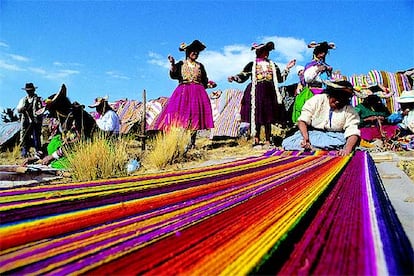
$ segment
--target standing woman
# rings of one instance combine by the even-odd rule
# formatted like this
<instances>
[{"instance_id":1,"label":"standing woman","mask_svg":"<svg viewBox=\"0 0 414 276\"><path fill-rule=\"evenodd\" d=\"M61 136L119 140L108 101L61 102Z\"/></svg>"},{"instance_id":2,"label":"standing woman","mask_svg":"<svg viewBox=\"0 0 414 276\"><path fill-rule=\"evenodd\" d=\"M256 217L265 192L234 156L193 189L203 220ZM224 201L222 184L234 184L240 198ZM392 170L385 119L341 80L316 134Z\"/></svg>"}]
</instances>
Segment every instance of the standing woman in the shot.
<instances>
[{"instance_id":1,"label":"standing woman","mask_svg":"<svg viewBox=\"0 0 414 276\"><path fill-rule=\"evenodd\" d=\"M265 140L266 146L270 146L271 126L272 123L281 122L283 118L284 108L282 104L282 97L278 88L278 83L285 81L289 73L290 68L294 66L296 61L292 60L288 63L286 69L281 72L279 68L274 62L269 59L269 52L274 49L274 42L269 42L265 44L253 44L251 50L256 50L256 59L245 66L242 72L234 76L227 77L229 82L235 81L239 83L242 83L251 78L251 82L246 88L242 100L240 113L242 122L250 123L251 134L254 138L254 145L259 144L260 132L261 126L265 127Z\"/></svg>"},{"instance_id":2,"label":"standing woman","mask_svg":"<svg viewBox=\"0 0 414 276\"><path fill-rule=\"evenodd\" d=\"M320 43L312 42L308 44L308 48L314 48L312 61L305 65L304 74L304 79L307 85L313 94L319 94L323 92L323 79L327 79L330 80L332 73L333 68L326 63L326 57L330 49L335 49L335 44L332 42L329 43L325 41Z\"/></svg>"},{"instance_id":3,"label":"standing woman","mask_svg":"<svg viewBox=\"0 0 414 276\"><path fill-rule=\"evenodd\" d=\"M205 88L213 88L217 86L213 81L209 81L204 66L200 62L196 61L200 52L207 48L200 40L195 40L189 45L182 43L179 48L180 51L185 51L185 60L176 63L172 56L167 56L171 66L169 73L171 78L178 80L179 84L169 99L165 107L160 114L155 124L154 129L159 130L166 130L173 126L186 128L193 131L191 137L191 147L195 147L195 143L197 130L210 129L214 127L211 104Z\"/></svg>"},{"instance_id":4,"label":"standing woman","mask_svg":"<svg viewBox=\"0 0 414 276\"><path fill-rule=\"evenodd\" d=\"M313 53L312 60L308 63L305 66L303 74L304 83L304 87L301 92L296 98L294 104L292 116L292 121L297 124L303 106L306 101L314 95L322 93L324 90L323 80L330 80L332 76L332 72L333 68L326 63L326 57L328 54L330 49L335 49L335 44L332 42L329 43L325 41L323 42L317 43L313 41L308 44L308 48L314 48Z\"/></svg>"}]
</instances>

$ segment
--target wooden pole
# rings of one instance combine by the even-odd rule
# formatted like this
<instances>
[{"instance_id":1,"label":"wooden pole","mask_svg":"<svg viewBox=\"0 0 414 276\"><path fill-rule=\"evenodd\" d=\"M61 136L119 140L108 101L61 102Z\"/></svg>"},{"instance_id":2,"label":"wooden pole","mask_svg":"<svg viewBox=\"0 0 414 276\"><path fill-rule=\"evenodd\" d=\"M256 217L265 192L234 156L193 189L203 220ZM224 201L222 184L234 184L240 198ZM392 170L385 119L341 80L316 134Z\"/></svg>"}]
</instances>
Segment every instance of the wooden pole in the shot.
<instances>
[{"instance_id":1,"label":"wooden pole","mask_svg":"<svg viewBox=\"0 0 414 276\"><path fill-rule=\"evenodd\" d=\"M144 88L143 92L143 96L142 94L143 100L143 107L142 122L141 126L142 134L142 144L141 149L144 150L145 150L146 146L146 91Z\"/></svg>"}]
</instances>

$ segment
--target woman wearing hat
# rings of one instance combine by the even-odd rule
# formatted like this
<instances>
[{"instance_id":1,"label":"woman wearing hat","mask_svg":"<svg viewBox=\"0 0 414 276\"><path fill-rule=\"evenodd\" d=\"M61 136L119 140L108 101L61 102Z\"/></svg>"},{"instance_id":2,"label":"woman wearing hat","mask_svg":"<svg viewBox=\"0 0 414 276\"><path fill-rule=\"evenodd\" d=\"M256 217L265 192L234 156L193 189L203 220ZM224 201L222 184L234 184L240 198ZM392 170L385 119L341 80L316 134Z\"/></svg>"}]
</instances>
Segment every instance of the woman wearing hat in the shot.
<instances>
[{"instance_id":1,"label":"woman wearing hat","mask_svg":"<svg viewBox=\"0 0 414 276\"><path fill-rule=\"evenodd\" d=\"M313 48L313 57L311 61L305 65L303 75L304 82L305 86L300 94L295 98L294 108L292 116L292 120L295 124L297 122L301 112L304 103L310 98L314 95L322 93L323 89L323 79L327 79L331 77L332 73L332 67L327 64L325 60L328 53L330 49L334 49L335 47L334 43L320 42L321 43L311 42L308 44L308 48Z\"/></svg>"},{"instance_id":2,"label":"woman wearing hat","mask_svg":"<svg viewBox=\"0 0 414 276\"><path fill-rule=\"evenodd\" d=\"M254 145L259 144L261 127L264 126L265 132L265 145L270 146L271 127L271 123L284 122L286 118L283 118L284 108L282 104L282 97L278 88L278 83L285 81L289 73L290 68L294 66L296 61L292 60L288 63L285 69L281 72L279 68L274 62L269 59L269 55L270 51L274 50L274 42L269 42L265 44L258 44L254 43L251 49L256 51L256 59L245 66L242 72L236 75L228 77L228 82L233 82L242 83L251 78L251 81L246 88L241 103L241 108L240 113L242 122L250 123L250 128L251 134L254 138Z\"/></svg>"},{"instance_id":3,"label":"woman wearing hat","mask_svg":"<svg viewBox=\"0 0 414 276\"><path fill-rule=\"evenodd\" d=\"M198 40L195 40L189 45L182 43L178 49L185 52L185 59L176 63L172 56L167 56L170 63L170 69L169 73L171 78L178 80L179 84L172 94L156 121L154 127L155 130L166 130L172 126L181 127L192 130L191 142L190 147L195 147L196 130L209 129L214 127L211 104L205 88L213 88L217 86L213 81L209 81L207 75L205 68L202 63L196 61L200 52L204 50L206 46Z\"/></svg>"},{"instance_id":4,"label":"woman wearing hat","mask_svg":"<svg viewBox=\"0 0 414 276\"><path fill-rule=\"evenodd\" d=\"M310 150L314 149L327 150L338 150L338 155L348 155L353 151L359 140L360 134L358 126L360 120L358 114L350 104L350 100L354 94L352 84L346 81L341 81L337 82L327 82L327 87L322 94L315 95L307 101L305 103L298 121L298 126L299 130L291 136L284 139L281 146L286 150Z\"/></svg>"},{"instance_id":5,"label":"woman wearing hat","mask_svg":"<svg viewBox=\"0 0 414 276\"><path fill-rule=\"evenodd\" d=\"M360 122L359 126L361 133L361 138L369 142L376 140L389 139L393 138L397 132L398 126L394 125L388 123L387 119L391 114L387 107L383 103L380 97L374 94L371 94L364 98L362 102L355 107L355 109L358 113L360 117Z\"/></svg>"},{"instance_id":6,"label":"woman wearing hat","mask_svg":"<svg viewBox=\"0 0 414 276\"><path fill-rule=\"evenodd\" d=\"M330 78L332 74L332 67L326 63L326 57L330 49L335 49L335 43L329 43L325 41L320 43L312 42L308 44L308 48L313 48L313 56L312 61L305 65L304 74L304 78L307 85L314 94L318 94L322 92L323 80L322 82L323 76L326 80Z\"/></svg>"},{"instance_id":7,"label":"woman wearing hat","mask_svg":"<svg viewBox=\"0 0 414 276\"><path fill-rule=\"evenodd\" d=\"M400 137L412 134L414 134L414 90L410 90L408 91L403 91L401 95L397 100L400 105L401 105L401 109L403 112L403 116L402 123L398 124L400 131Z\"/></svg>"},{"instance_id":8,"label":"woman wearing hat","mask_svg":"<svg viewBox=\"0 0 414 276\"><path fill-rule=\"evenodd\" d=\"M107 98L99 97L95 99L94 104L88 106L91 108L95 108L99 118L96 119L96 123L100 130L110 135L118 135L120 128L120 122L119 118L117 114L108 103Z\"/></svg>"},{"instance_id":9,"label":"woman wearing hat","mask_svg":"<svg viewBox=\"0 0 414 276\"><path fill-rule=\"evenodd\" d=\"M26 83L25 87L21 89L26 91L27 95L20 100L16 108L16 109L20 115L21 127L20 133L21 155L23 157L28 157L29 153L30 147L33 146L37 152L41 150L41 142L42 120L42 115L38 115L37 112L42 109L42 100L35 92L37 88L33 83Z\"/></svg>"}]
</instances>

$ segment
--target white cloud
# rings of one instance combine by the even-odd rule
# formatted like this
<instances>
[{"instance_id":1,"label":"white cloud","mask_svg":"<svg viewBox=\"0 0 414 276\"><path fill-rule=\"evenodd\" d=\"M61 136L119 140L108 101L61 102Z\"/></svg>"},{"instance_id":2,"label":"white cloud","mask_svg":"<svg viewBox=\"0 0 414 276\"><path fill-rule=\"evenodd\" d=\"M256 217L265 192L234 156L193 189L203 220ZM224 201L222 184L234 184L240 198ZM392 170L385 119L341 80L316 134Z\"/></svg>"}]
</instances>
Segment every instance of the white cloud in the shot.
<instances>
[{"instance_id":1,"label":"white cloud","mask_svg":"<svg viewBox=\"0 0 414 276\"><path fill-rule=\"evenodd\" d=\"M19 55L13 54L9 54L10 57L14 60L22 62L26 62L30 61L30 59L26 57Z\"/></svg>"},{"instance_id":2,"label":"white cloud","mask_svg":"<svg viewBox=\"0 0 414 276\"><path fill-rule=\"evenodd\" d=\"M66 78L70 76L75 75L80 73L79 71L75 70L65 69L67 70L59 70L55 72L49 72L45 77L49 79L54 79L58 80Z\"/></svg>"},{"instance_id":3,"label":"white cloud","mask_svg":"<svg viewBox=\"0 0 414 276\"><path fill-rule=\"evenodd\" d=\"M59 80L69 77L69 76L79 74L80 72L76 70L72 70L68 69L53 71L49 71L39 67L31 67L28 69L32 72L42 76L48 79L52 79Z\"/></svg>"},{"instance_id":4,"label":"white cloud","mask_svg":"<svg viewBox=\"0 0 414 276\"><path fill-rule=\"evenodd\" d=\"M58 61L53 62L53 65L59 67L77 66L82 66L82 64L73 62L66 63Z\"/></svg>"},{"instance_id":5,"label":"white cloud","mask_svg":"<svg viewBox=\"0 0 414 276\"><path fill-rule=\"evenodd\" d=\"M7 43L0 41L0 47L9 48L9 45Z\"/></svg>"},{"instance_id":6,"label":"white cloud","mask_svg":"<svg viewBox=\"0 0 414 276\"><path fill-rule=\"evenodd\" d=\"M263 42L273 41L275 44L275 52L282 58L282 62L286 63L292 59L296 59L298 63L299 62L303 62L305 59L305 54L307 55L311 50L307 48L307 43L303 39L299 39L291 37L268 36L263 38Z\"/></svg>"},{"instance_id":7,"label":"white cloud","mask_svg":"<svg viewBox=\"0 0 414 276\"><path fill-rule=\"evenodd\" d=\"M235 44L224 46L221 51L215 51L205 50L200 54L199 61L204 64L208 75L209 79L216 81L225 81L227 77L239 73L243 70L244 66L255 58L255 52L251 50L251 45ZM275 44L275 50L270 53L270 58L275 62L283 69L286 64L292 59L296 59L299 64L304 62L305 57L308 53L307 43L302 39L287 37L268 36L262 38L261 41L257 41L257 43L265 43L272 40ZM161 55L150 51L148 62L155 65L165 68L169 68L169 64L167 59Z\"/></svg>"},{"instance_id":8,"label":"white cloud","mask_svg":"<svg viewBox=\"0 0 414 276\"><path fill-rule=\"evenodd\" d=\"M4 69L10 71L26 71L26 70L15 64L12 64L7 62L3 60L0 60L0 69Z\"/></svg>"},{"instance_id":9,"label":"white cloud","mask_svg":"<svg viewBox=\"0 0 414 276\"><path fill-rule=\"evenodd\" d=\"M148 55L150 59L149 58L148 63L152 64L165 68L169 68L169 63L167 58L161 55L154 52L149 52Z\"/></svg>"},{"instance_id":10,"label":"white cloud","mask_svg":"<svg viewBox=\"0 0 414 276\"><path fill-rule=\"evenodd\" d=\"M105 73L109 76L113 78L126 80L130 80L130 77L124 75L118 72L114 71L108 71Z\"/></svg>"}]
</instances>

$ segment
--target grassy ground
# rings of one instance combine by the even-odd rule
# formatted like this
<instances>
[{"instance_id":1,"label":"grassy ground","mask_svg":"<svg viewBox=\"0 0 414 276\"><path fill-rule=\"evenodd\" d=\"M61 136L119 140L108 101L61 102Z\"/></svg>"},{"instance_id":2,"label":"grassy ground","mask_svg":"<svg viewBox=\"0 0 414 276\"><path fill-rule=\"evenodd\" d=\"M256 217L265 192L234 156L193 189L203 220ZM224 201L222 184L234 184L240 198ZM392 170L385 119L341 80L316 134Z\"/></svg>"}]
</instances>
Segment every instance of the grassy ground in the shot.
<instances>
[{"instance_id":1,"label":"grassy ground","mask_svg":"<svg viewBox=\"0 0 414 276\"><path fill-rule=\"evenodd\" d=\"M75 157L74 163L78 162L77 167L89 172L94 171L94 179L129 175L126 172L126 161L133 159L137 159L140 163L140 169L129 174L135 175L150 172L178 170L201 166L210 162L220 162L248 157L261 155L267 150L261 149L253 148L250 141L243 139L232 139L212 141L207 138L199 137L196 142L196 147L186 151L180 150L176 150L180 152L174 155L161 166L153 164L155 163L148 159L148 154L154 150L154 141L147 141L147 151L142 151L140 142L134 139L128 138L123 140L121 144L117 144L113 146L115 149L113 158L116 161L120 159L120 153L127 153L122 155L122 163L111 162L107 161L99 166L107 166L110 162L115 168L110 169L112 173L103 174L103 170L96 171L97 163L101 162L99 156L110 155L105 152L107 146L104 142L105 149L98 148L93 150L92 152L100 151L100 154L91 154L90 151L86 151L86 157ZM399 167L414 181L414 152L398 152L397 154L402 157L399 163ZM9 165L18 165L22 164L24 160L19 156L19 150L16 146L12 151L4 152L0 152L0 164ZM80 178L76 179L76 172L63 179L66 182L85 180L92 180L87 178ZM84 166L79 166L79 160L85 160L81 163L91 166L85 170ZM175 140L182 140L182 136L176 135ZM165 149L162 149L159 155L164 156ZM170 144L175 142L167 141ZM181 145L176 147L183 147Z\"/></svg>"}]
</instances>

